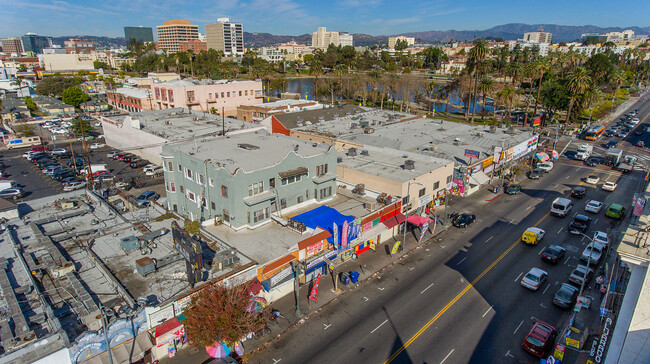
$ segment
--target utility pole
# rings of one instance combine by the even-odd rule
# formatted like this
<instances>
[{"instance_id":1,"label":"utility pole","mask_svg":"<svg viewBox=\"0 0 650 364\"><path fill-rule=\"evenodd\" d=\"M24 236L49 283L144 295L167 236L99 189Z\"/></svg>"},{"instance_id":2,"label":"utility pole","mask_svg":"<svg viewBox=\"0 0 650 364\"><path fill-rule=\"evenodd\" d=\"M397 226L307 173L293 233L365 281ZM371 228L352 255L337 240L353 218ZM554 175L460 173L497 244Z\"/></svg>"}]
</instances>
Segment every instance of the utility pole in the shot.
<instances>
[{"instance_id":1,"label":"utility pole","mask_svg":"<svg viewBox=\"0 0 650 364\"><path fill-rule=\"evenodd\" d=\"M300 308L299 299L300 294L299 291L299 278L301 271L300 265L299 263L295 261L291 261L291 266L294 272L294 290L296 303L296 307L295 314L299 319L302 315Z\"/></svg>"},{"instance_id":2,"label":"utility pole","mask_svg":"<svg viewBox=\"0 0 650 364\"><path fill-rule=\"evenodd\" d=\"M103 329L107 347L107 351L110 364L113 364L113 360L110 346L110 342L108 336L107 322L106 324L107 319L105 316L105 307L101 306L100 305L100 310L102 321Z\"/></svg>"},{"instance_id":3,"label":"utility pole","mask_svg":"<svg viewBox=\"0 0 650 364\"><path fill-rule=\"evenodd\" d=\"M225 136L225 107L222 107L222 136Z\"/></svg>"},{"instance_id":4,"label":"utility pole","mask_svg":"<svg viewBox=\"0 0 650 364\"><path fill-rule=\"evenodd\" d=\"M79 123L82 135L82 139L84 151L86 155L87 165L87 173L86 177L90 186L92 191L94 185L92 175L92 171L90 166L90 162L89 155L86 142L85 135L83 127L83 119L80 119ZM73 163L76 167L76 162L73 158Z\"/></svg>"}]
</instances>

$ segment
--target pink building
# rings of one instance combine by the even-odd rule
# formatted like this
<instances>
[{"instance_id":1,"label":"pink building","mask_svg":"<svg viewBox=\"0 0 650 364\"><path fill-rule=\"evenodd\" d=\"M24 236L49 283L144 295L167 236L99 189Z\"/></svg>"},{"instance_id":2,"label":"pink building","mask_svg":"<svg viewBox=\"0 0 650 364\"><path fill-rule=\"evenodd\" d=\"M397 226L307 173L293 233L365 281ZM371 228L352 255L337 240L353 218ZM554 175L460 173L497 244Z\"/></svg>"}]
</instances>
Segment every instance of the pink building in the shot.
<instances>
[{"instance_id":1,"label":"pink building","mask_svg":"<svg viewBox=\"0 0 650 364\"><path fill-rule=\"evenodd\" d=\"M223 108L226 116L235 116L237 112L237 106L244 105L259 104L263 103L262 85L261 81L237 80L233 81L221 80L216 81L207 79L198 80L185 79L152 84L152 89L154 109L183 108L209 113L214 108L220 115Z\"/></svg>"}]
</instances>

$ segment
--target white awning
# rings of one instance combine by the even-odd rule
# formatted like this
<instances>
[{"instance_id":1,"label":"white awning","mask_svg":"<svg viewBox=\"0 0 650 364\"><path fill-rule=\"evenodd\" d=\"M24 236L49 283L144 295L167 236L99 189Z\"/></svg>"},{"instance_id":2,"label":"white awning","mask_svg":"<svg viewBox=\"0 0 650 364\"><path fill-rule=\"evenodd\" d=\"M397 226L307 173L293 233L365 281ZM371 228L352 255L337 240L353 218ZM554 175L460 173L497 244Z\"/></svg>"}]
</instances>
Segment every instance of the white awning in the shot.
<instances>
[{"instance_id":1,"label":"white awning","mask_svg":"<svg viewBox=\"0 0 650 364\"><path fill-rule=\"evenodd\" d=\"M487 184L489 181L489 177L482 171L480 171L475 173L470 176L470 183L472 183L476 185L480 185Z\"/></svg>"}]
</instances>

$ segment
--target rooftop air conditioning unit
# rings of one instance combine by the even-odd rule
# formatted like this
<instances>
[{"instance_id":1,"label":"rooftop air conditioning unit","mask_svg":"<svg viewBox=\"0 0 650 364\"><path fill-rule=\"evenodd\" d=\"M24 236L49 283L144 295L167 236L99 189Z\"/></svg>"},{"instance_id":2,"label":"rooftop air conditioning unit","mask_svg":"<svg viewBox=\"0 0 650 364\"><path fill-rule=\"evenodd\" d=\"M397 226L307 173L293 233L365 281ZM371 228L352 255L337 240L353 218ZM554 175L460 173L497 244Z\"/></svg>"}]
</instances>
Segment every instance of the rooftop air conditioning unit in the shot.
<instances>
[{"instance_id":1,"label":"rooftop air conditioning unit","mask_svg":"<svg viewBox=\"0 0 650 364\"><path fill-rule=\"evenodd\" d=\"M369 154L368 150L362 150L361 153L361 155L368 156Z\"/></svg>"},{"instance_id":2,"label":"rooftop air conditioning unit","mask_svg":"<svg viewBox=\"0 0 650 364\"><path fill-rule=\"evenodd\" d=\"M357 154L357 149L355 148L349 148L347 152L347 155L353 157L351 156L356 156Z\"/></svg>"},{"instance_id":3,"label":"rooftop air conditioning unit","mask_svg":"<svg viewBox=\"0 0 650 364\"><path fill-rule=\"evenodd\" d=\"M404 169L407 170L414 170L414 161L412 160L405 160L404 165Z\"/></svg>"},{"instance_id":4,"label":"rooftop air conditioning unit","mask_svg":"<svg viewBox=\"0 0 650 364\"><path fill-rule=\"evenodd\" d=\"M337 163L342 163L343 162L343 158L341 157L337 157Z\"/></svg>"}]
</instances>

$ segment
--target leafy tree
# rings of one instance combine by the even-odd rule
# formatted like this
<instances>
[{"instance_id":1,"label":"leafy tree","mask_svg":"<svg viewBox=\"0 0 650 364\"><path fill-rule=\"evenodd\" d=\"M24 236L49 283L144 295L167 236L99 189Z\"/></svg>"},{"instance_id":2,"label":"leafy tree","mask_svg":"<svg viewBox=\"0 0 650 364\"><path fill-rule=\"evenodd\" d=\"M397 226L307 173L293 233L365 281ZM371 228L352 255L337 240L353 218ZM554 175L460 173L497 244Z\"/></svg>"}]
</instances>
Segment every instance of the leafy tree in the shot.
<instances>
[{"instance_id":1,"label":"leafy tree","mask_svg":"<svg viewBox=\"0 0 650 364\"><path fill-rule=\"evenodd\" d=\"M576 101L580 99L588 88L592 85L592 79L589 75L587 70L583 67L578 67L568 76L567 83L567 89L571 94L570 98L569 107L566 120L569 121L573 105L574 105Z\"/></svg>"},{"instance_id":2,"label":"leafy tree","mask_svg":"<svg viewBox=\"0 0 650 364\"><path fill-rule=\"evenodd\" d=\"M35 89L36 93L40 95L51 96L55 97L62 96L64 90L70 87L80 84L83 80L79 78L67 77L55 76L40 80Z\"/></svg>"},{"instance_id":3,"label":"leafy tree","mask_svg":"<svg viewBox=\"0 0 650 364\"><path fill-rule=\"evenodd\" d=\"M216 284L201 289L197 295L193 297L189 305L184 311L186 318L184 325L190 345L196 347L211 346L216 342L223 342L233 344L237 342L244 336L251 332L256 332L262 329L268 321L268 308L258 313L247 310L250 303L250 289L252 281L243 285L227 288Z\"/></svg>"},{"instance_id":4,"label":"leafy tree","mask_svg":"<svg viewBox=\"0 0 650 364\"><path fill-rule=\"evenodd\" d=\"M408 48L408 42L404 39L398 39L395 44L394 49L397 51L401 51Z\"/></svg>"},{"instance_id":5,"label":"leafy tree","mask_svg":"<svg viewBox=\"0 0 650 364\"><path fill-rule=\"evenodd\" d=\"M95 69L110 69L110 66L106 63L102 61L96 60L93 63L94 70Z\"/></svg>"},{"instance_id":6,"label":"leafy tree","mask_svg":"<svg viewBox=\"0 0 650 364\"><path fill-rule=\"evenodd\" d=\"M22 123L17 125L14 128L17 135L21 137L27 137L32 136L34 135L33 126L29 124Z\"/></svg>"},{"instance_id":7,"label":"leafy tree","mask_svg":"<svg viewBox=\"0 0 650 364\"><path fill-rule=\"evenodd\" d=\"M71 131L76 135L88 134L92 129L91 124L90 126L90 121L79 118L76 118L72 120L72 124L70 128Z\"/></svg>"},{"instance_id":8,"label":"leafy tree","mask_svg":"<svg viewBox=\"0 0 650 364\"><path fill-rule=\"evenodd\" d=\"M32 97L25 97L24 99L27 107L31 112L35 112L38 111L37 105L34 102L31 98Z\"/></svg>"},{"instance_id":9,"label":"leafy tree","mask_svg":"<svg viewBox=\"0 0 650 364\"><path fill-rule=\"evenodd\" d=\"M584 65L592 76L593 80L598 84L602 84L606 80L607 76L612 72L614 67L609 57L604 53L598 53L589 58L589 59Z\"/></svg>"},{"instance_id":10,"label":"leafy tree","mask_svg":"<svg viewBox=\"0 0 650 364\"><path fill-rule=\"evenodd\" d=\"M18 67L17 72L26 72L27 70L27 68L25 64L20 64Z\"/></svg>"},{"instance_id":11,"label":"leafy tree","mask_svg":"<svg viewBox=\"0 0 650 364\"><path fill-rule=\"evenodd\" d=\"M62 96L62 101L67 104L78 108L80 104L90 99L90 97L86 94L77 86L73 86L68 88L63 91Z\"/></svg>"}]
</instances>

